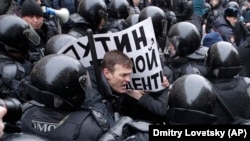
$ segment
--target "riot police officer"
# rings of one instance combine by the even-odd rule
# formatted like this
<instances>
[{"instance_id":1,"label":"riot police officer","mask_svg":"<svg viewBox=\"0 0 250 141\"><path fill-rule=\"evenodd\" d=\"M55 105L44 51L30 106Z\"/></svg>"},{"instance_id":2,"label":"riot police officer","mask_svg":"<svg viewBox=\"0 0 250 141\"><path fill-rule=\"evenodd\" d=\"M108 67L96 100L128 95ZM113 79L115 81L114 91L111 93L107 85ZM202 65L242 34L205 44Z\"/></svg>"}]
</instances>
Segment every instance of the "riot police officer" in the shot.
<instances>
[{"instance_id":1,"label":"riot police officer","mask_svg":"<svg viewBox=\"0 0 250 141\"><path fill-rule=\"evenodd\" d=\"M214 90L213 85L204 77L200 75L194 74L188 74L180 77L174 82L170 88L168 101L169 107L167 115L167 119L169 122L169 124L182 124L186 125L199 124L205 125L203 124L216 124L217 118L218 117L213 114L216 102L216 94Z\"/></svg>"},{"instance_id":2,"label":"riot police officer","mask_svg":"<svg viewBox=\"0 0 250 141\"><path fill-rule=\"evenodd\" d=\"M28 61L27 62L28 52L30 44L38 45L40 41L40 37L31 26L19 17L12 15L2 15L0 18L0 31L1 53L0 57L1 63L0 62L1 74L1 80L0 84L1 98L14 97L19 98L20 101L25 101L25 97L21 96L20 92L18 88L19 84L19 81L29 75L32 67L32 63Z\"/></svg>"},{"instance_id":3,"label":"riot police officer","mask_svg":"<svg viewBox=\"0 0 250 141\"><path fill-rule=\"evenodd\" d=\"M59 34L57 35L56 35L49 39L46 44L44 52L44 55L55 54L68 43L72 41L78 39L68 34Z\"/></svg>"},{"instance_id":4,"label":"riot police officer","mask_svg":"<svg viewBox=\"0 0 250 141\"><path fill-rule=\"evenodd\" d=\"M166 65L173 71L173 78L172 82L174 81L179 77L186 74L197 74L204 75L206 74L206 70L204 64L205 55L207 51L207 48L201 46L201 37L200 33L195 25L189 22L179 22L172 26L169 31L168 36L167 46L165 49L165 57L167 57L165 64Z\"/></svg>"},{"instance_id":5,"label":"riot police officer","mask_svg":"<svg viewBox=\"0 0 250 141\"><path fill-rule=\"evenodd\" d=\"M143 9L142 10L139 15L139 22L144 20L150 17L151 17L154 30L155 35L159 48L159 49L162 53L164 47L165 47L166 36L167 32L167 27L166 29L167 24L166 17L164 11L158 7L154 6L148 6Z\"/></svg>"},{"instance_id":6,"label":"riot police officer","mask_svg":"<svg viewBox=\"0 0 250 141\"><path fill-rule=\"evenodd\" d=\"M32 70L30 77L30 83L23 81L23 85L27 91L31 96L33 100L24 104L24 111L21 120L21 125L22 132L40 135L51 140L60 140L64 141L75 140L96 140L109 129L110 125L107 117L105 111L100 111L92 107L82 107L85 100L92 95L91 86L87 70L81 63L81 62L69 56L62 54L52 54L44 57L36 63ZM50 70L54 67L53 71Z\"/></svg>"},{"instance_id":7,"label":"riot police officer","mask_svg":"<svg viewBox=\"0 0 250 141\"><path fill-rule=\"evenodd\" d=\"M208 53L206 60L206 66L208 70L208 74L207 77L214 86L217 94L219 95L229 110L226 112L220 104L216 105L215 113L218 117L218 124L229 124L233 121L232 116L236 117L236 116L241 118L248 119L250 118L250 112L249 114L250 106L250 99L248 90L249 88L250 80L248 77L244 77L238 76L242 66L240 61L240 57L238 52L230 42L221 41L214 44L209 48ZM228 111L230 111L230 117Z\"/></svg>"},{"instance_id":8,"label":"riot police officer","mask_svg":"<svg viewBox=\"0 0 250 141\"><path fill-rule=\"evenodd\" d=\"M109 32L117 32L122 30L130 26L125 22L125 19L129 16L129 12L128 10L129 4L127 0L112 0L110 4L109 3L108 12L109 13L108 20L106 26L106 31Z\"/></svg>"},{"instance_id":9,"label":"riot police officer","mask_svg":"<svg viewBox=\"0 0 250 141\"><path fill-rule=\"evenodd\" d=\"M104 27L107 21L108 15L107 7L105 2L102 0L81 0L78 5L77 13L76 14L72 14L70 18L74 23L73 27L69 30L68 34L69 34L77 38L79 38L86 35L86 30L91 28L94 34L106 32L104 29Z\"/></svg>"}]
</instances>

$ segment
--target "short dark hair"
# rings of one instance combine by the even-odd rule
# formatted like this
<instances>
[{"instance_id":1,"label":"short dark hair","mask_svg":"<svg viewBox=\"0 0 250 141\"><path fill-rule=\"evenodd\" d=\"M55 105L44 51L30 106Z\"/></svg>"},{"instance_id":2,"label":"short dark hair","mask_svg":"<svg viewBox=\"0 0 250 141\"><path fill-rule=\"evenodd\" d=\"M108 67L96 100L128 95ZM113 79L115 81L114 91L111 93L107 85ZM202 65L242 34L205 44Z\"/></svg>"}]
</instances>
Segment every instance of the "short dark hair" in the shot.
<instances>
[{"instance_id":1,"label":"short dark hair","mask_svg":"<svg viewBox=\"0 0 250 141\"><path fill-rule=\"evenodd\" d=\"M101 64L101 67L102 69L107 68L109 71L114 72L114 66L117 64L119 64L127 68L133 68L133 63L129 57L121 51L117 50L114 50L110 51L105 54Z\"/></svg>"}]
</instances>

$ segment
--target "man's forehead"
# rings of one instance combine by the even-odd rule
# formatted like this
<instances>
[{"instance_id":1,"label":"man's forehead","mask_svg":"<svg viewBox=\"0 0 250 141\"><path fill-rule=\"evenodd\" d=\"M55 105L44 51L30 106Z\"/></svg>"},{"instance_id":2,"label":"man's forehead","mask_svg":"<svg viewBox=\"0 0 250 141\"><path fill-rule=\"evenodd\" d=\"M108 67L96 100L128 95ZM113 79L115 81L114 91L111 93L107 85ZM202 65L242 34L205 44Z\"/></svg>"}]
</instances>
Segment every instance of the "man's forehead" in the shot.
<instances>
[{"instance_id":1,"label":"man's forehead","mask_svg":"<svg viewBox=\"0 0 250 141\"><path fill-rule=\"evenodd\" d=\"M116 71L120 70L118 71L126 71L131 70L132 72L132 68L129 68L121 64L118 64L114 65L114 70Z\"/></svg>"}]
</instances>

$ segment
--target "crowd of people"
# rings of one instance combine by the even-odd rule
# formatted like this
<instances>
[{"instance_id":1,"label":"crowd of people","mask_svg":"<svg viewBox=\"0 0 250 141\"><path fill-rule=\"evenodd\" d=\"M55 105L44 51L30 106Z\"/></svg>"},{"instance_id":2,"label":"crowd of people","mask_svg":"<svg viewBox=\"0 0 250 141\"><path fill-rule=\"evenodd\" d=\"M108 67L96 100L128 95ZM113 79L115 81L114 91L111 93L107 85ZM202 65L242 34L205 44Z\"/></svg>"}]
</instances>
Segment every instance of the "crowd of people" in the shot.
<instances>
[{"instance_id":1,"label":"crowd of people","mask_svg":"<svg viewBox=\"0 0 250 141\"><path fill-rule=\"evenodd\" d=\"M0 133L1 139L11 140L11 138L35 138L39 141L52 140L70 141L74 140L91 141L142 141L149 141L149 125L160 125L250 125L250 63L249 59L250 51L250 0L180 0L176 1L168 0L1 0L0 7L0 100L16 99L7 104L0 103ZM78 60L65 54L58 54L58 51L68 43L88 35L89 28L95 34L101 34L118 32L126 29L150 17L152 21L154 34L156 39L163 73L162 82L163 90L155 92L140 90L128 90L127 86L131 79L134 65L131 59L123 52L119 50L113 50L106 52L100 64L95 64L91 66L85 66ZM8 120L10 114L19 109L20 117L16 120ZM69 18L66 13L54 14L64 8L68 9ZM16 100L20 101L20 105L13 101ZM67 19L66 23L61 19Z\"/></svg>"}]
</instances>

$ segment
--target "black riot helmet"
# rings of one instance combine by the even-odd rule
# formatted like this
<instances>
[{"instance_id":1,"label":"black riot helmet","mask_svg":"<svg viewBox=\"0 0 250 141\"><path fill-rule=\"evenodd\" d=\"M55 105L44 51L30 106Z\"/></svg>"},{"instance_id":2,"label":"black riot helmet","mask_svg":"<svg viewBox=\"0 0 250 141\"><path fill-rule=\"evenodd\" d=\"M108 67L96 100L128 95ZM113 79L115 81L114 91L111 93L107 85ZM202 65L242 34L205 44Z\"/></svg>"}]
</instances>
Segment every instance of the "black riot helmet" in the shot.
<instances>
[{"instance_id":1,"label":"black riot helmet","mask_svg":"<svg viewBox=\"0 0 250 141\"><path fill-rule=\"evenodd\" d=\"M102 19L104 19L106 22L108 16L107 7L104 1L105 0L81 0L78 5L77 13L81 15L86 21L87 22L95 28L100 24Z\"/></svg>"},{"instance_id":2,"label":"black riot helmet","mask_svg":"<svg viewBox=\"0 0 250 141\"><path fill-rule=\"evenodd\" d=\"M139 18L139 14L130 14L126 19L126 23L130 26L132 26L136 24L137 23L138 23Z\"/></svg>"},{"instance_id":3,"label":"black riot helmet","mask_svg":"<svg viewBox=\"0 0 250 141\"><path fill-rule=\"evenodd\" d=\"M154 29L155 35L156 37L161 36L164 27L166 22L165 15L164 11L158 7L154 6L148 6L144 8L143 8L140 13L139 16L139 22L144 20L150 17L151 17Z\"/></svg>"},{"instance_id":4,"label":"black riot helmet","mask_svg":"<svg viewBox=\"0 0 250 141\"><path fill-rule=\"evenodd\" d=\"M227 3L226 8L231 8L240 9L240 8L239 4L235 1L231 1Z\"/></svg>"},{"instance_id":5,"label":"black riot helmet","mask_svg":"<svg viewBox=\"0 0 250 141\"><path fill-rule=\"evenodd\" d=\"M49 107L65 110L78 110L83 103L84 100L87 93L91 94L91 92L86 92L89 87L90 83L89 77L86 69L81 62L70 56L63 54L52 54L44 57L37 62L33 68L30 77L30 85L27 85L33 99Z\"/></svg>"},{"instance_id":6,"label":"black riot helmet","mask_svg":"<svg viewBox=\"0 0 250 141\"><path fill-rule=\"evenodd\" d=\"M45 55L53 54L57 54L59 50L69 43L70 42L77 39L77 38L74 37L68 34L59 34L57 35L56 35L50 38L47 42L45 48Z\"/></svg>"},{"instance_id":7,"label":"black riot helmet","mask_svg":"<svg viewBox=\"0 0 250 141\"><path fill-rule=\"evenodd\" d=\"M197 74L187 74L189 75L184 75L180 77L174 82L170 88L169 93L169 107L172 108L179 108L186 109L195 110L203 112L210 114L214 113L213 112L216 100L216 95L213 88L212 84L205 78L204 77Z\"/></svg>"},{"instance_id":8,"label":"black riot helmet","mask_svg":"<svg viewBox=\"0 0 250 141\"><path fill-rule=\"evenodd\" d=\"M108 10L109 16L114 18L117 19L126 19L129 15L129 10L128 12L129 4L127 0L112 0L109 6Z\"/></svg>"},{"instance_id":9,"label":"black riot helmet","mask_svg":"<svg viewBox=\"0 0 250 141\"><path fill-rule=\"evenodd\" d=\"M212 45L209 49L207 53L206 62L206 66L208 70L208 72L213 74L213 76L220 78L231 78L239 74L239 72L242 68L240 61L240 57L238 52L232 44L228 42L224 41L220 41Z\"/></svg>"},{"instance_id":10,"label":"black riot helmet","mask_svg":"<svg viewBox=\"0 0 250 141\"><path fill-rule=\"evenodd\" d=\"M168 34L168 42L173 44L172 45L174 46L175 50L175 54L171 54L171 55L173 58L177 56L184 57L194 52L200 47L201 43L201 37L200 33L195 25L189 22L178 22L171 27Z\"/></svg>"},{"instance_id":11,"label":"black riot helmet","mask_svg":"<svg viewBox=\"0 0 250 141\"><path fill-rule=\"evenodd\" d=\"M26 54L29 48L29 44L32 43L37 46L40 42L40 38L39 36L33 28L26 22L21 18L17 16L13 15L1 15L0 18L0 42L4 44L7 51L16 51Z\"/></svg>"},{"instance_id":12,"label":"black riot helmet","mask_svg":"<svg viewBox=\"0 0 250 141\"><path fill-rule=\"evenodd\" d=\"M177 19L176 14L172 11L167 11L166 14L166 18L168 22L168 31L171 27L171 26L175 24L176 22L177 24Z\"/></svg>"}]
</instances>

